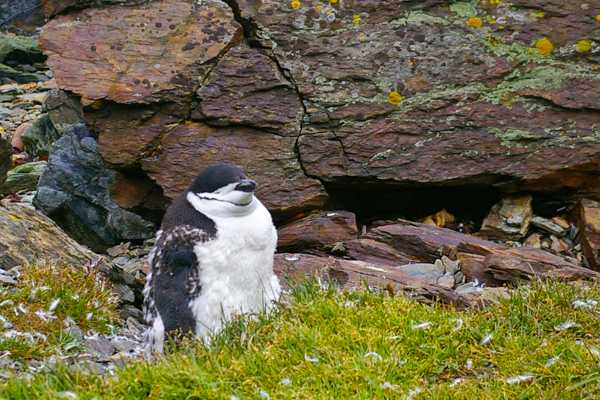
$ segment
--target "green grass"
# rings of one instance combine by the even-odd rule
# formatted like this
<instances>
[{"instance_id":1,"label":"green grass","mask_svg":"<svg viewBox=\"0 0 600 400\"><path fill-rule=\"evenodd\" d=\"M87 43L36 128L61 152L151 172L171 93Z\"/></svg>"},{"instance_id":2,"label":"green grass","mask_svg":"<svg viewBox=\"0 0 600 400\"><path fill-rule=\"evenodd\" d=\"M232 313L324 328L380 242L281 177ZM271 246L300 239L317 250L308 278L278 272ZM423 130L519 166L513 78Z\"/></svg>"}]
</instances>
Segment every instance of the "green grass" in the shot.
<instances>
[{"instance_id":1,"label":"green grass","mask_svg":"<svg viewBox=\"0 0 600 400\"><path fill-rule=\"evenodd\" d=\"M18 287L0 287L0 355L10 353L10 359L17 362L22 367L15 370L25 369L23 365L33 360L41 361L52 355L61 356L78 353L81 349L80 344L69 332L68 328L76 327L86 332L93 330L102 333L108 333L112 322L116 319L116 297L111 291L111 286L95 268L60 267L52 265L33 265L21 269ZM14 370L7 370L5 365L0 362L0 372L4 375L10 375Z\"/></svg>"},{"instance_id":2,"label":"green grass","mask_svg":"<svg viewBox=\"0 0 600 400\"><path fill-rule=\"evenodd\" d=\"M59 365L54 370L38 373L28 379L14 378L5 383L0 398L21 399L54 399L76 395L78 399L280 399L528 399L571 399L600 398L600 373L598 345L600 341L600 306L574 308L573 301L600 300L600 285L593 283L578 285L555 282L533 282L531 286L515 291L510 298L481 312L464 313L442 305L425 306L403 297L392 298L366 291L343 293L321 288L311 283L298 286L277 314L254 321L236 320L209 345L191 342L156 359L131 362L118 369L115 375L100 377L85 370ZM560 325L567 321L575 324L561 331ZM520 376L526 376L524 381L510 384Z\"/></svg>"}]
</instances>

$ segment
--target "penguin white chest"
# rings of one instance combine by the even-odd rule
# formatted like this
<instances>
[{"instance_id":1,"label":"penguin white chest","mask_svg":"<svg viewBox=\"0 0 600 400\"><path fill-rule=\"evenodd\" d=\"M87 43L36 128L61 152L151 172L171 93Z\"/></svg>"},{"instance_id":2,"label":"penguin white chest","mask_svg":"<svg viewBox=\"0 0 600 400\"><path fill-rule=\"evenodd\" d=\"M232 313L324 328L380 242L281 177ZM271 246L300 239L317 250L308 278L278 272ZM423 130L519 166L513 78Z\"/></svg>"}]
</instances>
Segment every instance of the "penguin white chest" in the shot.
<instances>
[{"instance_id":1,"label":"penguin white chest","mask_svg":"<svg viewBox=\"0 0 600 400\"><path fill-rule=\"evenodd\" d=\"M259 202L256 209L247 215L228 218L211 217L216 223L217 239L195 245L194 251L199 261L199 274L202 287L200 296L189 304L194 311L198 322L197 334L220 331L223 321L228 320L232 314L248 314L270 309L279 296L280 290L278 279L273 274L273 255L276 247L277 235L269 213Z\"/></svg>"}]
</instances>

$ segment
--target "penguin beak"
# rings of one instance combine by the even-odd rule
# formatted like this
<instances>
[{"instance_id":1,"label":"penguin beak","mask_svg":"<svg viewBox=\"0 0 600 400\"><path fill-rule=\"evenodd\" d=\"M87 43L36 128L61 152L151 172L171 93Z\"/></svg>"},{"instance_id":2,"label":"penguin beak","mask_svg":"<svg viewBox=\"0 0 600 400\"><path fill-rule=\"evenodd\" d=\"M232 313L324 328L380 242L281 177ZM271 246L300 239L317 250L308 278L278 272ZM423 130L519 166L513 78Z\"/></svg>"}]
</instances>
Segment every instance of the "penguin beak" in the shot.
<instances>
[{"instance_id":1,"label":"penguin beak","mask_svg":"<svg viewBox=\"0 0 600 400\"><path fill-rule=\"evenodd\" d=\"M254 191L258 188L258 184L254 181L250 179L243 179L235 188L235 190L250 193Z\"/></svg>"}]
</instances>

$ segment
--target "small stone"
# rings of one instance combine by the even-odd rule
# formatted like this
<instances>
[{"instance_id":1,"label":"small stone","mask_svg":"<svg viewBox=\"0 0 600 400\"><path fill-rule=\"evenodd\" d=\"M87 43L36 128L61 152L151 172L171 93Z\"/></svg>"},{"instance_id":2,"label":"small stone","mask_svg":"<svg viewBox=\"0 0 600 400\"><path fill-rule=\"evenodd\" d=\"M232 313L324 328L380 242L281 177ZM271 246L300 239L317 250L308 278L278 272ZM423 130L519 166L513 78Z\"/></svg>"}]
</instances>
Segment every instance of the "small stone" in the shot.
<instances>
[{"instance_id":1,"label":"small stone","mask_svg":"<svg viewBox=\"0 0 600 400\"><path fill-rule=\"evenodd\" d=\"M111 342L107 338L103 336L93 336L87 338L84 343L84 346L98 354L100 357L108 358L116 352L115 348Z\"/></svg>"},{"instance_id":2,"label":"small stone","mask_svg":"<svg viewBox=\"0 0 600 400\"><path fill-rule=\"evenodd\" d=\"M437 284L438 284L444 287L451 288L455 287L455 279L454 275L444 275L439 278L438 277Z\"/></svg>"},{"instance_id":3,"label":"small stone","mask_svg":"<svg viewBox=\"0 0 600 400\"><path fill-rule=\"evenodd\" d=\"M565 229L569 229L570 228L570 224L565 220L562 218L558 217L554 217L553 219L552 217L552 222L553 222L561 227Z\"/></svg>"},{"instance_id":4,"label":"small stone","mask_svg":"<svg viewBox=\"0 0 600 400\"><path fill-rule=\"evenodd\" d=\"M523 246L526 247L530 247L538 249L541 249L542 247L541 243L542 239L542 235L538 233L534 233L530 235L529 235L525 241L523 242Z\"/></svg>"},{"instance_id":5,"label":"small stone","mask_svg":"<svg viewBox=\"0 0 600 400\"><path fill-rule=\"evenodd\" d=\"M18 285L18 281L8 275L0 274L0 284L13 285Z\"/></svg>"},{"instance_id":6,"label":"small stone","mask_svg":"<svg viewBox=\"0 0 600 400\"><path fill-rule=\"evenodd\" d=\"M431 281L436 282L444 274L436 264L422 263L415 263L396 267L396 269L400 270L412 276Z\"/></svg>"},{"instance_id":7,"label":"small stone","mask_svg":"<svg viewBox=\"0 0 600 400\"><path fill-rule=\"evenodd\" d=\"M120 255L125 254L129 248L131 244L130 242L125 242L127 243L122 243L119 245L111 247L106 250L107 254L112 257L116 257Z\"/></svg>"},{"instance_id":8,"label":"small stone","mask_svg":"<svg viewBox=\"0 0 600 400\"><path fill-rule=\"evenodd\" d=\"M448 256L444 256L440 259L444 267L444 272L448 274L454 274L459 271L460 271L461 267L461 265L460 260L456 260L454 261L447 257Z\"/></svg>"},{"instance_id":9,"label":"small stone","mask_svg":"<svg viewBox=\"0 0 600 400\"><path fill-rule=\"evenodd\" d=\"M539 216L531 219L531 223L537 227L546 231L559 237L565 236L569 230L566 228L564 228L550 220Z\"/></svg>"},{"instance_id":10,"label":"small stone","mask_svg":"<svg viewBox=\"0 0 600 400\"><path fill-rule=\"evenodd\" d=\"M473 282L468 282L459 286L454 290L458 293L463 294L475 293L479 293L483 292L483 289Z\"/></svg>"},{"instance_id":11,"label":"small stone","mask_svg":"<svg viewBox=\"0 0 600 400\"><path fill-rule=\"evenodd\" d=\"M532 217L531 195L519 197L508 197L503 199L498 203L493 206L488 215L484 220L479 234L489 239L502 240L519 240L523 238L528 231L530 222Z\"/></svg>"}]
</instances>

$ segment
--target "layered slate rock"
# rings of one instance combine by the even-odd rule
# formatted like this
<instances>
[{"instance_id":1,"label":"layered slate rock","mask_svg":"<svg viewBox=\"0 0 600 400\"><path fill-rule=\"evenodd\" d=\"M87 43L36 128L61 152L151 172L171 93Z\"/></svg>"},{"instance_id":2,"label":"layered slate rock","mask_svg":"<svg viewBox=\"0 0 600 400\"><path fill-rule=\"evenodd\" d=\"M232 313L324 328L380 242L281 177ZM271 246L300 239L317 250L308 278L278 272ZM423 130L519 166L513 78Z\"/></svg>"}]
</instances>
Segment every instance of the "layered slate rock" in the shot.
<instances>
[{"instance_id":1,"label":"layered slate rock","mask_svg":"<svg viewBox=\"0 0 600 400\"><path fill-rule=\"evenodd\" d=\"M272 48L283 68L289 70L303 97L309 123L304 126L299 143L301 160L308 174L331 184L345 186L354 178L377 189L383 180L392 184L493 185L504 191L529 190L555 192L564 187L583 193L593 191L597 198L596 171L600 147L596 129L599 119L596 100L600 89L600 77L593 61L595 45L600 33L596 9L523 0L518 5L433 1L416 3L386 1L365 4L353 1L327 3L299 1L296 8L285 2L240 2L241 15L255 24L254 38L260 45ZM586 49L583 39L592 44Z\"/></svg>"},{"instance_id":2,"label":"layered slate rock","mask_svg":"<svg viewBox=\"0 0 600 400\"><path fill-rule=\"evenodd\" d=\"M88 105L98 100L108 100L120 103L148 103L170 99L177 100L189 97L210 66L206 63L223 53L229 45L240 40L241 26L233 20L230 8L222 1L214 0L199 4L189 1L175 1L151 2L139 7L116 6L99 9L87 9L64 16L60 15L49 22L39 41L40 46L48 56L48 64L55 73L55 78L61 88L80 94L84 105Z\"/></svg>"},{"instance_id":3,"label":"layered slate rock","mask_svg":"<svg viewBox=\"0 0 600 400\"><path fill-rule=\"evenodd\" d=\"M160 152L154 156L141 159L143 168L163 189L166 196L174 198L186 189L200 171L211 164L232 161L260 185L257 195L265 205L273 213L275 218L293 214L307 208L314 208L322 205L325 197L322 187L318 181L309 179L303 174L294 151L295 138L276 135L250 128L232 127L215 127L200 123L188 123L174 127L162 140Z\"/></svg>"},{"instance_id":4,"label":"layered slate rock","mask_svg":"<svg viewBox=\"0 0 600 400\"><path fill-rule=\"evenodd\" d=\"M82 124L77 124L68 129L64 135L51 146L49 159L47 167L40 179L37 194L34 200L35 207L50 217L73 238L97 251L101 251L110 246L123 241L147 239L155 229L153 224L130 212L123 210L109 199L109 189L114 179L115 172L106 168L96 149L96 137Z\"/></svg>"}]
</instances>

